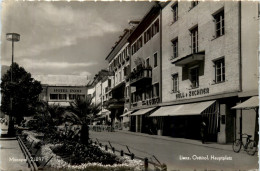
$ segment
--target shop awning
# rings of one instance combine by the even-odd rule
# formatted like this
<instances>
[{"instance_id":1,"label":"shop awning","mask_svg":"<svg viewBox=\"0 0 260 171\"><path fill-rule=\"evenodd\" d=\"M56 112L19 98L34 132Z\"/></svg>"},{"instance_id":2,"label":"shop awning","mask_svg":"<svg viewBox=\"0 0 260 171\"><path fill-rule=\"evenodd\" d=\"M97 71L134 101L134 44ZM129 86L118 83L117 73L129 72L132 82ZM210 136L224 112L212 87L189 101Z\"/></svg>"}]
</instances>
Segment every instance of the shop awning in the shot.
<instances>
[{"instance_id":1,"label":"shop awning","mask_svg":"<svg viewBox=\"0 0 260 171\"><path fill-rule=\"evenodd\" d=\"M129 113L130 115L132 111L129 111L125 113L120 116L120 117L124 117L129 115Z\"/></svg>"},{"instance_id":2,"label":"shop awning","mask_svg":"<svg viewBox=\"0 0 260 171\"><path fill-rule=\"evenodd\" d=\"M178 116L195 115L200 115L201 113L215 102L215 100L213 101L209 101L196 103L186 104L179 105L169 106L162 107L154 112L154 113L150 115L150 117L161 116Z\"/></svg>"},{"instance_id":3,"label":"shop awning","mask_svg":"<svg viewBox=\"0 0 260 171\"><path fill-rule=\"evenodd\" d=\"M141 109L131 114L131 116L142 115L143 115L153 110L154 109L156 108L154 107L151 108Z\"/></svg>"},{"instance_id":4,"label":"shop awning","mask_svg":"<svg viewBox=\"0 0 260 171\"><path fill-rule=\"evenodd\" d=\"M259 98L258 96L254 96L249 99L231 108L234 109L253 109L259 107Z\"/></svg>"}]
</instances>

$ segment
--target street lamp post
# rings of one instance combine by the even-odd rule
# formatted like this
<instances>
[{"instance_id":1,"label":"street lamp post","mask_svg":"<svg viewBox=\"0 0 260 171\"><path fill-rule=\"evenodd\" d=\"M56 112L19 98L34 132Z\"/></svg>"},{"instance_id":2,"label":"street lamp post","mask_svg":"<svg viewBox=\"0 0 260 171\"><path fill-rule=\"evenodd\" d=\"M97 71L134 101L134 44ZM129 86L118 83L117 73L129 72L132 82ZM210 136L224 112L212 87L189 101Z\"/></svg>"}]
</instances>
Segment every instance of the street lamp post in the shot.
<instances>
[{"instance_id":1,"label":"street lamp post","mask_svg":"<svg viewBox=\"0 0 260 171\"><path fill-rule=\"evenodd\" d=\"M7 32L6 37L7 40L12 42L12 54L11 69L11 84L13 84L13 69L14 53L14 42L18 42L20 39L20 35L16 33L8 33ZM13 101L13 97L11 97L10 100L10 105L11 111L9 115L9 122L8 131L8 135L12 135L14 130L14 127L12 119L13 111L12 103Z\"/></svg>"}]
</instances>

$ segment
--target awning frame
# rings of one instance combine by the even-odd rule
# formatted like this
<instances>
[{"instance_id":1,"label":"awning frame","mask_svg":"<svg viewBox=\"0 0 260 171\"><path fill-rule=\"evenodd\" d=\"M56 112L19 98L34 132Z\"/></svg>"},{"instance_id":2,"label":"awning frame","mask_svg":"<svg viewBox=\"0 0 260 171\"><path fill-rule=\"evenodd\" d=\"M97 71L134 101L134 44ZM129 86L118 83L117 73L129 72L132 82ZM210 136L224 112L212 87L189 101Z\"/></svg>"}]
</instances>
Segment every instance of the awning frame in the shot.
<instances>
[{"instance_id":1,"label":"awning frame","mask_svg":"<svg viewBox=\"0 0 260 171\"><path fill-rule=\"evenodd\" d=\"M141 109L131 114L130 116L139 116L144 115L150 112L156 108L157 107L151 107L149 108Z\"/></svg>"},{"instance_id":2,"label":"awning frame","mask_svg":"<svg viewBox=\"0 0 260 171\"><path fill-rule=\"evenodd\" d=\"M231 109L242 110L248 110L252 109L257 110L259 107L259 101L258 96L254 96L237 105L231 108ZM251 106L248 104L252 104Z\"/></svg>"},{"instance_id":3,"label":"awning frame","mask_svg":"<svg viewBox=\"0 0 260 171\"><path fill-rule=\"evenodd\" d=\"M161 107L161 108L149 116L150 117L167 116L184 116L195 115L199 115L203 113L207 108L216 102L216 100L212 100L212 101L199 102L195 103L181 104L180 105L166 106ZM187 110L187 108L189 109L191 107L200 107L200 108L196 110L195 109L193 114L191 111L192 110ZM163 111L164 109L164 113L162 113ZM200 104L201 106L201 107L199 106Z\"/></svg>"}]
</instances>

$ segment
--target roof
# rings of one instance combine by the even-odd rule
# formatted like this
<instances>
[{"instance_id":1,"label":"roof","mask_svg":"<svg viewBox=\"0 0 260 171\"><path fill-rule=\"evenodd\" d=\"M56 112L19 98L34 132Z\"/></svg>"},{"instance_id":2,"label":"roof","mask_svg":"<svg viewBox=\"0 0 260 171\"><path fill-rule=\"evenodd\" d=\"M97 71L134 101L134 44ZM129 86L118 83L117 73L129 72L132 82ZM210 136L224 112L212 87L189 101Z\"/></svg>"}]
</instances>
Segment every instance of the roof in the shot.
<instances>
[{"instance_id":1,"label":"roof","mask_svg":"<svg viewBox=\"0 0 260 171\"><path fill-rule=\"evenodd\" d=\"M42 85L57 86L84 86L88 85L89 81L87 76L73 75L32 75L32 78L36 79L34 80L40 81Z\"/></svg>"},{"instance_id":2,"label":"roof","mask_svg":"<svg viewBox=\"0 0 260 171\"><path fill-rule=\"evenodd\" d=\"M128 41L127 40L130 35L131 30L127 29L125 29L124 33L121 37L120 35L120 39L112 49L108 55L105 59L109 62L116 56L119 51L123 48L125 44L127 44Z\"/></svg>"},{"instance_id":3,"label":"roof","mask_svg":"<svg viewBox=\"0 0 260 171\"><path fill-rule=\"evenodd\" d=\"M162 6L160 2L155 2L155 3L151 8L145 15L140 22L131 33L128 39L128 40L130 44L134 42L146 29L159 15L160 14L160 10Z\"/></svg>"}]
</instances>

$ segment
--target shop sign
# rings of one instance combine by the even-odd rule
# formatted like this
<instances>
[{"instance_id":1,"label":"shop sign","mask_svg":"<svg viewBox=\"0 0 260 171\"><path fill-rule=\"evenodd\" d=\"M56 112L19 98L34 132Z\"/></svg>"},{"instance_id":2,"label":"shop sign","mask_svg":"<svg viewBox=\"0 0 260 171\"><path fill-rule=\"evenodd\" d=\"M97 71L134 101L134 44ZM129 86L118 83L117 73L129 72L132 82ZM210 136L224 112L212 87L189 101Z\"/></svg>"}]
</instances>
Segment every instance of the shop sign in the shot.
<instances>
[{"instance_id":1,"label":"shop sign","mask_svg":"<svg viewBox=\"0 0 260 171\"><path fill-rule=\"evenodd\" d=\"M50 90L52 91L50 92L59 93L82 93L82 90L81 89L77 89L69 88L70 89L62 88L55 88Z\"/></svg>"},{"instance_id":2,"label":"shop sign","mask_svg":"<svg viewBox=\"0 0 260 171\"><path fill-rule=\"evenodd\" d=\"M147 99L146 102L147 106L148 105L158 104L159 102L159 97L158 97L151 99Z\"/></svg>"},{"instance_id":3,"label":"shop sign","mask_svg":"<svg viewBox=\"0 0 260 171\"><path fill-rule=\"evenodd\" d=\"M190 90L187 92L181 92L176 94L176 99L179 99L192 97L202 95L209 94L209 88L201 88L203 89Z\"/></svg>"}]
</instances>

